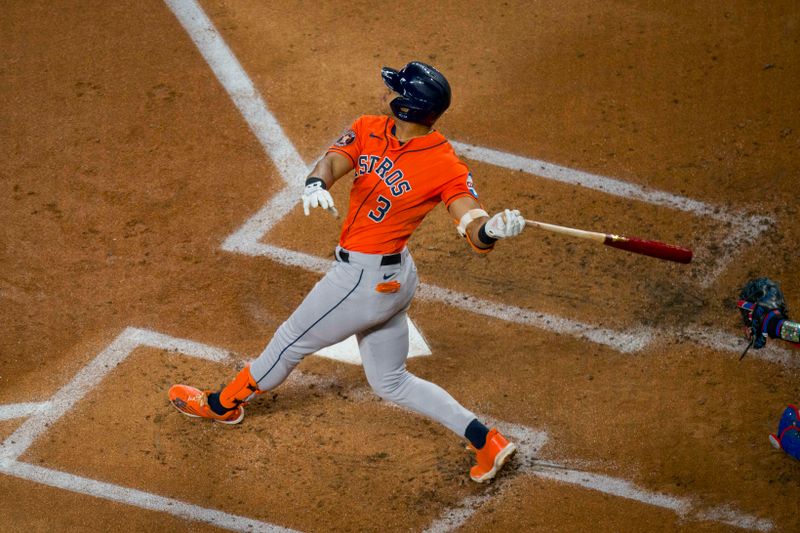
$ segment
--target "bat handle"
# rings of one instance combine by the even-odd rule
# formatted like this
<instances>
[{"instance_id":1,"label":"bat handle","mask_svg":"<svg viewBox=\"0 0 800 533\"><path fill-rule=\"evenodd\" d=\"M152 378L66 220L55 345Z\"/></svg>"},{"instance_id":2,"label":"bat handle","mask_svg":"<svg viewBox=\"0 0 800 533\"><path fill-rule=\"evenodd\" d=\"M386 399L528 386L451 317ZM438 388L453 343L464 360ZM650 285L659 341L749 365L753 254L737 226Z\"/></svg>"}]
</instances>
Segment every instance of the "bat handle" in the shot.
<instances>
[{"instance_id":1,"label":"bat handle","mask_svg":"<svg viewBox=\"0 0 800 533\"><path fill-rule=\"evenodd\" d=\"M591 240L603 243L608 235L602 233L589 231L536 221L525 219L526 226L530 227L534 227L552 232L579 238Z\"/></svg>"}]
</instances>

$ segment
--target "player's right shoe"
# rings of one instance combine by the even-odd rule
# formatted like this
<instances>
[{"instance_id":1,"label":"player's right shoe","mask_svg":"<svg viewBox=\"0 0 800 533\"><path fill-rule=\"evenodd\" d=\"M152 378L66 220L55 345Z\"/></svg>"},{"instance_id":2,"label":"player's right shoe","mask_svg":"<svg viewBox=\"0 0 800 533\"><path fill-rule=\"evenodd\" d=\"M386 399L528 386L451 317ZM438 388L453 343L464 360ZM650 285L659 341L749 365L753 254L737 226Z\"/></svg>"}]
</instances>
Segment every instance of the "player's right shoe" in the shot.
<instances>
[{"instance_id":1,"label":"player's right shoe","mask_svg":"<svg viewBox=\"0 0 800 533\"><path fill-rule=\"evenodd\" d=\"M169 390L169 398L171 403L178 411L187 416L211 419L224 424L236 424L242 421L244 417L244 408L240 405L222 415L220 415L213 411L208 404L208 394L212 391L201 391L198 389L187 385L175 384Z\"/></svg>"},{"instance_id":2,"label":"player's right shoe","mask_svg":"<svg viewBox=\"0 0 800 533\"><path fill-rule=\"evenodd\" d=\"M470 473L471 480L481 483L491 480L516 451L516 446L510 442L495 428L489 431L487 436L485 445L479 450L469 446L476 454L477 464L471 468Z\"/></svg>"}]
</instances>

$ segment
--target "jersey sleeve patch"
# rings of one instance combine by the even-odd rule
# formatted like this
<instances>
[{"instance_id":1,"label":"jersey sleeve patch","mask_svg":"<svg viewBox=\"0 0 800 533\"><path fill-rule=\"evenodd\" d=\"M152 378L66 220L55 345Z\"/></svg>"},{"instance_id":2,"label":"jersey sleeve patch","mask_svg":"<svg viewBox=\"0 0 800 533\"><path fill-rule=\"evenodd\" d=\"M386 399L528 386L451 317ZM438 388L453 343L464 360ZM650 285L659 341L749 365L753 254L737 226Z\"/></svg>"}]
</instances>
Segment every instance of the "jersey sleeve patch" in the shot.
<instances>
[{"instance_id":1,"label":"jersey sleeve patch","mask_svg":"<svg viewBox=\"0 0 800 533\"><path fill-rule=\"evenodd\" d=\"M355 141L356 137L356 133L352 130L347 130L334 144L334 146L343 147L349 145Z\"/></svg>"}]
</instances>

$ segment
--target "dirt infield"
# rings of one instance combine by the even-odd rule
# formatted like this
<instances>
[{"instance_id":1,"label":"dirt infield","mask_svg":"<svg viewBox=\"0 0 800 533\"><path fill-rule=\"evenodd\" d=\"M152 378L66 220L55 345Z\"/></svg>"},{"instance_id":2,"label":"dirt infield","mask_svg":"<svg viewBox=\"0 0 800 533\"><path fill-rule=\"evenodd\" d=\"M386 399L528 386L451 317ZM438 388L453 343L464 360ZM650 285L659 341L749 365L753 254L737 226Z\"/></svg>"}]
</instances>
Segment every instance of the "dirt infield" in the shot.
<instances>
[{"instance_id":1,"label":"dirt infield","mask_svg":"<svg viewBox=\"0 0 800 533\"><path fill-rule=\"evenodd\" d=\"M434 423L388 405L371 394L360 367L309 356L287 384L253 403L242 426L228 427L186 419L169 407L165 391L175 381L213 388L233 374L237 363L257 355L319 277L319 273L273 258L224 250L222 243L285 187L285 178L169 6L162 2L9 2L0 23L0 436L9 447L23 425L62 404L44 404L133 328L218 348L232 357L199 359L179 350L134 343L58 420L51 420L15 463L0 454L0 513L3 531L217 531L214 512L303 531L658 531L799 530L800 464L771 448L767 441L785 404L800 401L800 352L770 341L786 364L755 354L739 363L735 345L700 340L697 331L739 336L734 299L739 286L755 275L780 279L791 311L800 309L800 223L796 205L800 143L800 9L795 2L588 2L407 2L378 8L370 2L340 3L201 1L202 7L303 160L311 163L357 115L378 111L379 67L419 59L438 65L454 86L454 104L438 127L455 142L548 162L632 186L647 199L579 185L465 156L488 211L517 206L530 219L678 242L698 251L695 265L684 267L531 230L485 257L471 254L440 207L429 216L409 243L425 285L471 297L470 306L420 293L409 314L429 343L432 355L408 360L411 371L448 389L471 409L542 443L525 448L495 483L479 487L466 476L471 459L460 440ZM322 213L306 218L296 205L256 242L328 260L338 237L338 225ZM681 209L647 200L662 193L711 207ZM586 335L536 323L541 315L587 328ZM339 205L346 205L346 179L332 190ZM642 342L624 350L614 335ZM170 500L149 507L148 494Z\"/></svg>"}]
</instances>

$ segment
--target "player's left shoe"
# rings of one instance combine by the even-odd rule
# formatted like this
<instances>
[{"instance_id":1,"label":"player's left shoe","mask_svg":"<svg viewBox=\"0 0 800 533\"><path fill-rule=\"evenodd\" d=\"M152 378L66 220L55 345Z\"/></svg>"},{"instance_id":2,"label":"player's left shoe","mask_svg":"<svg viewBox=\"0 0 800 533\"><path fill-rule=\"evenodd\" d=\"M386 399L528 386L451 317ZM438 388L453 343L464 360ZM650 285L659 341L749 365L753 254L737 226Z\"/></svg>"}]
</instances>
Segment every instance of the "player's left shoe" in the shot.
<instances>
[{"instance_id":1,"label":"player's left shoe","mask_svg":"<svg viewBox=\"0 0 800 533\"><path fill-rule=\"evenodd\" d=\"M471 468L470 473L471 480L481 483L491 480L516 451L516 446L510 442L494 427L488 433L484 447L478 450L471 446L469 446L476 454L477 464Z\"/></svg>"},{"instance_id":2,"label":"player's left shoe","mask_svg":"<svg viewBox=\"0 0 800 533\"><path fill-rule=\"evenodd\" d=\"M169 398L171 403L178 411L187 416L192 417L198 417L210 419L225 424L236 424L242 421L244 417L244 407L240 405L224 414L220 415L213 411L208 404L208 395L210 391L202 391L196 388L186 385L176 384L169 389Z\"/></svg>"}]
</instances>

